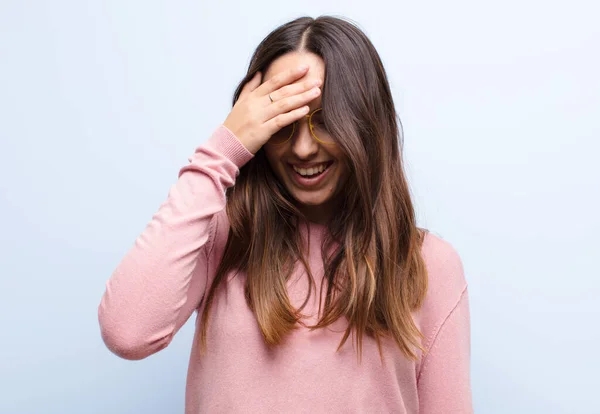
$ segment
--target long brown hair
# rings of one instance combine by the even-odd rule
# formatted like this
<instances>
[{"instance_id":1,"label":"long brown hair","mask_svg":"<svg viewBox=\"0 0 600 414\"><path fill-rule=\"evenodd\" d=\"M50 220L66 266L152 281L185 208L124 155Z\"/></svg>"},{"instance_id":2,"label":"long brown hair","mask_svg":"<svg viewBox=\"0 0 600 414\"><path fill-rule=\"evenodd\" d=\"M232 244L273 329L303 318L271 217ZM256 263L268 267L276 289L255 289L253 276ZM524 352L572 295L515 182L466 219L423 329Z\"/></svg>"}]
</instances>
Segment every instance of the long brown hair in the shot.
<instances>
[{"instance_id":1,"label":"long brown hair","mask_svg":"<svg viewBox=\"0 0 600 414\"><path fill-rule=\"evenodd\" d=\"M237 101L244 85L259 71L265 73L271 62L288 52L303 51L314 53L323 59L326 73L322 96L322 104L326 127L347 156L350 176L341 195L340 210L328 225L328 234L323 244L325 300L319 321L309 329L324 328L343 316L349 322L339 345L338 351L353 332L360 359L364 334L374 337L381 352L381 338L390 336L407 358L416 359L415 347L424 350L420 344L421 335L410 314L422 304L427 288L427 274L420 250L425 230L418 228L401 158L402 136L386 74L379 56L369 39L356 25L346 20L329 16L316 18L302 17L278 27L261 42L253 55L246 75L235 91L233 103ZM286 284L294 264L299 259L308 273L310 287L314 286L311 272L301 249L301 238L298 231L303 219L290 194L273 173L262 149L240 171L235 185L228 190L226 209L230 224L228 239L216 276L207 294L201 321L201 349L205 349L210 309L218 289L229 270L245 271L247 275L245 290L247 303L254 313L267 345L274 346L302 322L301 311L311 294L309 289L304 305L295 310L287 296Z\"/></svg>"}]
</instances>

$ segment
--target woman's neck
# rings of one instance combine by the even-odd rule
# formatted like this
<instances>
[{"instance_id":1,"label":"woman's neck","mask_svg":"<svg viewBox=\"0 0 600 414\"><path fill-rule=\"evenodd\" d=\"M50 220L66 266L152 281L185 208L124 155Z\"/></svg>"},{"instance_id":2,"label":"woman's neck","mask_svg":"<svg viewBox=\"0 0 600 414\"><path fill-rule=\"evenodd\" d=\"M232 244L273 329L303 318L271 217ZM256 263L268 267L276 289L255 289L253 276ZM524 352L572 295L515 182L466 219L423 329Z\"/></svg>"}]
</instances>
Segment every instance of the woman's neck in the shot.
<instances>
[{"instance_id":1,"label":"woman's neck","mask_svg":"<svg viewBox=\"0 0 600 414\"><path fill-rule=\"evenodd\" d=\"M297 208L302 212L308 222L320 225L325 225L329 223L333 215L336 210L337 204L335 200L328 200L327 202L319 205L314 205L296 204Z\"/></svg>"}]
</instances>

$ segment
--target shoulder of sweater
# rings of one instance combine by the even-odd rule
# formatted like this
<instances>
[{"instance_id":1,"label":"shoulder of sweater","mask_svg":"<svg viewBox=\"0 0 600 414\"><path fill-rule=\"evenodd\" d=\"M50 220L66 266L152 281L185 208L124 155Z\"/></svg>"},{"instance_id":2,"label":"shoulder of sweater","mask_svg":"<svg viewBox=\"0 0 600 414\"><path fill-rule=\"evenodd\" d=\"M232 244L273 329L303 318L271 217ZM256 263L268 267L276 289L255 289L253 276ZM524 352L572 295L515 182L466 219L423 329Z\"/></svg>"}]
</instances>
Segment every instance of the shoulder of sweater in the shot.
<instances>
[{"instance_id":1,"label":"shoulder of sweater","mask_svg":"<svg viewBox=\"0 0 600 414\"><path fill-rule=\"evenodd\" d=\"M435 234L429 232L425 235L421 249L422 255L425 262L428 274L429 282L429 286L428 295L435 297L439 295L452 296L456 297L461 295L467 284L464 272L463 262L458 252L450 242Z\"/></svg>"},{"instance_id":2,"label":"shoulder of sweater","mask_svg":"<svg viewBox=\"0 0 600 414\"><path fill-rule=\"evenodd\" d=\"M423 303L420 309L415 312L415 320L425 338L423 343L426 348L444 322L462 298L467 286L462 259L457 251L451 243L436 235L429 232L425 235L421 250L428 274L428 289Z\"/></svg>"}]
</instances>

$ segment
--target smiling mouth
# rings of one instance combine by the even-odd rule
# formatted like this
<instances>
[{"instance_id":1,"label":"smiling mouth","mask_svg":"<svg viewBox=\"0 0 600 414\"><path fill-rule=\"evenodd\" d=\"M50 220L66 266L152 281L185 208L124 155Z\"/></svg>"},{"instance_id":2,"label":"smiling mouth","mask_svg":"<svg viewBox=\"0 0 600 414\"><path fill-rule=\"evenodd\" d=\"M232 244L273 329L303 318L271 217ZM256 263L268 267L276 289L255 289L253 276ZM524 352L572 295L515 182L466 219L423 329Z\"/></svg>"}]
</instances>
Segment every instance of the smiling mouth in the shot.
<instances>
[{"instance_id":1,"label":"smiling mouth","mask_svg":"<svg viewBox=\"0 0 600 414\"><path fill-rule=\"evenodd\" d=\"M333 163L333 161L330 161L323 163L314 167L308 168L299 168L291 164L292 169L294 170L296 174L303 178L307 178L308 179L317 177L321 175L328 170Z\"/></svg>"}]
</instances>

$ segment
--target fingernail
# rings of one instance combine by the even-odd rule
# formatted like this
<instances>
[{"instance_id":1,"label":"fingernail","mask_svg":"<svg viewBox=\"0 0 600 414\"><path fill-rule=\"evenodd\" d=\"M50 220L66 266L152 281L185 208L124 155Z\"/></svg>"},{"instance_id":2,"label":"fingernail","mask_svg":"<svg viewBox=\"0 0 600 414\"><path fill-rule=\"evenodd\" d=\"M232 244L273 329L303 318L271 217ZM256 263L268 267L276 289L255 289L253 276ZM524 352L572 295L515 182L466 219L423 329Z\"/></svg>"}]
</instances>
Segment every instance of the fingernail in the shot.
<instances>
[{"instance_id":1,"label":"fingernail","mask_svg":"<svg viewBox=\"0 0 600 414\"><path fill-rule=\"evenodd\" d=\"M307 69L308 67L308 65L301 65L298 67L298 71L303 71Z\"/></svg>"}]
</instances>

